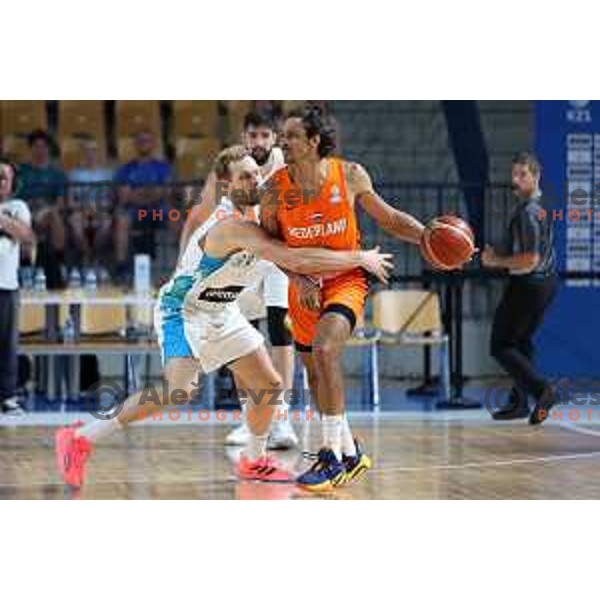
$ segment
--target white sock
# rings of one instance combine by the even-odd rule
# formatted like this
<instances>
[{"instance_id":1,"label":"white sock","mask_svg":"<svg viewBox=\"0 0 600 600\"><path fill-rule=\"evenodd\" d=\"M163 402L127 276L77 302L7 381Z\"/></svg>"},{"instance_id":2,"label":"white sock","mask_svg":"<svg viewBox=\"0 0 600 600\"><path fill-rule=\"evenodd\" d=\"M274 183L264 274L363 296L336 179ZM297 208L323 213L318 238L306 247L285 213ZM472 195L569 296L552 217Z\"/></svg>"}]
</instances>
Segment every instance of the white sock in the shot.
<instances>
[{"instance_id":1,"label":"white sock","mask_svg":"<svg viewBox=\"0 0 600 600\"><path fill-rule=\"evenodd\" d=\"M322 415L321 418L322 424L323 442L325 447L331 449L340 461L342 457L342 452L341 448L342 444L343 415Z\"/></svg>"},{"instance_id":2,"label":"white sock","mask_svg":"<svg viewBox=\"0 0 600 600\"><path fill-rule=\"evenodd\" d=\"M82 426L76 430L76 437L85 437L93 442L112 433L113 431L124 428L116 418L104 420L102 419L96 419Z\"/></svg>"},{"instance_id":3,"label":"white sock","mask_svg":"<svg viewBox=\"0 0 600 600\"><path fill-rule=\"evenodd\" d=\"M343 417L342 438L342 446L341 446L343 454L349 457L356 457L356 446L354 440L347 418L345 413Z\"/></svg>"},{"instance_id":4,"label":"white sock","mask_svg":"<svg viewBox=\"0 0 600 600\"><path fill-rule=\"evenodd\" d=\"M251 433L247 442L244 448L243 454L251 460L255 460L262 456L266 455L268 437L268 433L260 436Z\"/></svg>"}]
</instances>

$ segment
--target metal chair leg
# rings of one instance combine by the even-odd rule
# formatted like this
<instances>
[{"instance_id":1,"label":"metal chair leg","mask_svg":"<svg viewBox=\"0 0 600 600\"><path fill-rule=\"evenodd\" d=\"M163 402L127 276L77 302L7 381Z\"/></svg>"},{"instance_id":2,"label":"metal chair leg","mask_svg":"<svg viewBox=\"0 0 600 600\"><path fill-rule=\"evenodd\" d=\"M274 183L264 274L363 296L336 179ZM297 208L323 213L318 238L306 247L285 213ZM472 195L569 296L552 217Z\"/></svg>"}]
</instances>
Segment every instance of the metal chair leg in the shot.
<instances>
[{"instance_id":1,"label":"metal chair leg","mask_svg":"<svg viewBox=\"0 0 600 600\"><path fill-rule=\"evenodd\" d=\"M135 363L135 358L129 354L125 354L125 388L126 396L130 395L137 389L138 385L136 368Z\"/></svg>"},{"instance_id":2,"label":"metal chair leg","mask_svg":"<svg viewBox=\"0 0 600 600\"><path fill-rule=\"evenodd\" d=\"M379 410L380 404L379 370L379 349L377 340L374 340L370 347L370 351L371 375L372 379L371 383L373 398L373 405L375 410Z\"/></svg>"},{"instance_id":3,"label":"metal chair leg","mask_svg":"<svg viewBox=\"0 0 600 600\"><path fill-rule=\"evenodd\" d=\"M364 359L364 382L362 390L363 403L370 406L375 410L379 409L380 402L379 379L378 354L377 340L371 340L367 347L366 352L363 353Z\"/></svg>"},{"instance_id":4,"label":"metal chair leg","mask_svg":"<svg viewBox=\"0 0 600 600\"><path fill-rule=\"evenodd\" d=\"M440 396L442 401L447 402L450 400L451 396L450 371L449 342L448 338L446 338L440 345L439 368L439 374Z\"/></svg>"}]
</instances>

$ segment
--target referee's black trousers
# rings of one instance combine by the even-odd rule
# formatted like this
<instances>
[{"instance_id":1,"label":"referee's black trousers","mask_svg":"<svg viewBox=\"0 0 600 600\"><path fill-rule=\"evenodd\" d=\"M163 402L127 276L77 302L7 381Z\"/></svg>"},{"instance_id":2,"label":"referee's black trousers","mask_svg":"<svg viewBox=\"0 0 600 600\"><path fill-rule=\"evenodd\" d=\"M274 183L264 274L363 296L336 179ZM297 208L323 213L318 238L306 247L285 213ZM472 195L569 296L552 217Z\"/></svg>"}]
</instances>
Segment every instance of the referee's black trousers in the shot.
<instances>
[{"instance_id":1,"label":"referee's black trousers","mask_svg":"<svg viewBox=\"0 0 600 600\"><path fill-rule=\"evenodd\" d=\"M18 291L0 290L0 403L5 400L14 396L16 392L18 371Z\"/></svg>"},{"instance_id":2,"label":"referee's black trousers","mask_svg":"<svg viewBox=\"0 0 600 600\"><path fill-rule=\"evenodd\" d=\"M536 399L540 398L548 384L545 378L536 371L534 364L534 347L532 339L536 331L543 321L544 314L558 291L558 278L553 275L545 278L512 276L494 316L491 339L491 354L513 379L517 388Z\"/></svg>"}]
</instances>

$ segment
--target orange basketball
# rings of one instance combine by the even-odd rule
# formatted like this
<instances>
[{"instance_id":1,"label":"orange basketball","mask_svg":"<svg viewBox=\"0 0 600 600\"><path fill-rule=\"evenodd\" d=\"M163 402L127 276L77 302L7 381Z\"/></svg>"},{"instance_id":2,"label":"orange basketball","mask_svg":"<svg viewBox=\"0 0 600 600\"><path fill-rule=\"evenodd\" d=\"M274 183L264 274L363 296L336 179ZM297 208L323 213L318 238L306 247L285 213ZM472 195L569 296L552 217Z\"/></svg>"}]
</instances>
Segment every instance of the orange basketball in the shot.
<instances>
[{"instance_id":1,"label":"orange basketball","mask_svg":"<svg viewBox=\"0 0 600 600\"><path fill-rule=\"evenodd\" d=\"M475 238L473 230L467 222L461 218L455 215L444 215L436 217L435 221L448 224L453 225L467 233L474 243Z\"/></svg>"},{"instance_id":2,"label":"orange basketball","mask_svg":"<svg viewBox=\"0 0 600 600\"><path fill-rule=\"evenodd\" d=\"M470 226L462 219L454 215L445 215L435 218L426 225L420 244L423 257L436 268L443 270L451 270L459 268L470 260L475 250L474 235Z\"/></svg>"}]
</instances>

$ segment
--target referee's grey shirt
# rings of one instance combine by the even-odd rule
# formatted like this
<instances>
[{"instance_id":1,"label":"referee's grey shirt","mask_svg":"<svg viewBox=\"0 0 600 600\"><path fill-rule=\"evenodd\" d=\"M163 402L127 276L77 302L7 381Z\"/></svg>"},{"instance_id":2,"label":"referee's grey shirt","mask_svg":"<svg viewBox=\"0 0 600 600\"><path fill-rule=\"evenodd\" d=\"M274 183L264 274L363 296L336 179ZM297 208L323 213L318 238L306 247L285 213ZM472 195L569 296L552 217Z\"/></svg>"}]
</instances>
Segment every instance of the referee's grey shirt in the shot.
<instances>
[{"instance_id":1,"label":"referee's grey shirt","mask_svg":"<svg viewBox=\"0 0 600 600\"><path fill-rule=\"evenodd\" d=\"M541 202L541 192L529 198L520 198L517 205L512 212L508 229L506 243L506 250L509 255L516 255L526 253L539 253L540 260L534 269L525 273L521 272L511 271L511 275L537 279L554 275L556 271L556 259L553 241L553 223L547 214L541 219L540 215L543 208Z\"/></svg>"}]
</instances>

